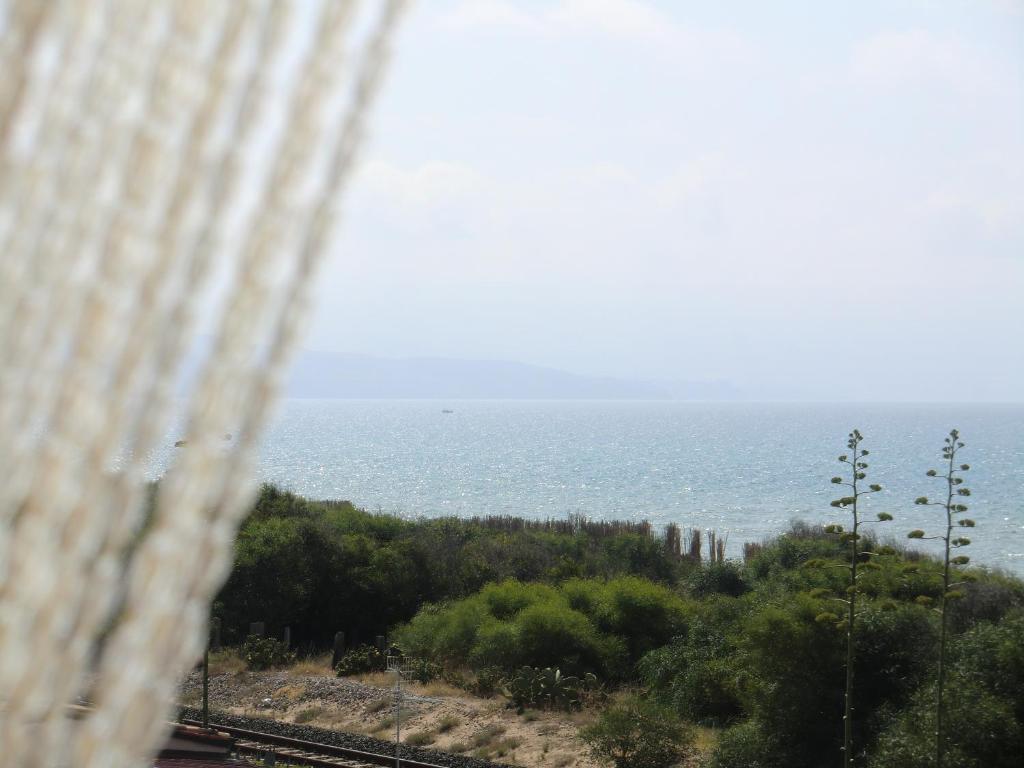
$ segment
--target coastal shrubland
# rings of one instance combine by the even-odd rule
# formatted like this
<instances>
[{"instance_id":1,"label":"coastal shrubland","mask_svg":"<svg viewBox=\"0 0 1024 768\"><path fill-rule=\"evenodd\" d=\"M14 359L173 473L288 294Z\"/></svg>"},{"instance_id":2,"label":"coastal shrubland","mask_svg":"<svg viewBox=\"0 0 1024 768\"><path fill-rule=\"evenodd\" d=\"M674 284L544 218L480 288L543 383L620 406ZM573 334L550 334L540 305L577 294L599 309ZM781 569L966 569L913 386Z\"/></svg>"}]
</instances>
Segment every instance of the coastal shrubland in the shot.
<instances>
[{"instance_id":1,"label":"coastal shrubland","mask_svg":"<svg viewBox=\"0 0 1024 768\"><path fill-rule=\"evenodd\" d=\"M796 523L776 538L745 547L743 560L698 561L671 536L627 524L593 526L534 523L508 518L481 520L406 520L365 512L343 503L312 502L269 487L240 533L235 568L216 605L227 641L240 642L250 621L264 621L272 635L289 625L294 640L318 650L329 647L334 631L345 630L351 647L385 634L425 671L481 694L513 693L509 684L528 667L535 676L587 679L610 697L599 713L636 694L654 717L668 718L687 733L691 725L711 729L704 755L711 768L815 768L842 762L847 659L853 658L852 734L854 766L924 768L935 765L935 704L942 615L938 613L947 579L944 562L908 548L904 541L862 531L857 541L858 572L856 621L848 631L850 542L822 527ZM947 631L945 766L1005 766L1024 750L1024 582L1012 575L967 564L958 568L957 600L948 600L944 616Z\"/></svg>"},{"instance_id":2,"label":"coastal shrubland","mask_svg":"<svg viewBox=\"0 0 1024 768\"><path fill-rule=\"evenodd\" d=\"M348 644L372 643L375 637L412 618L424 604L467 598L488 584L510 580L556 584L572 578L610 578L629 575L672 587L696 567L692 559L673 550L674 538L660 538L647 523L591 521L583 519L536 521L505 517L467 519L449 518L408 520L358 509L348 502L312 501L268 485L263 487L253 511L238 533L234 567L213 608L220 620L225 643L242 642L250 622L263 621L269 634L280 637L286 625L299 644L328 648L336 631L346 632Z\"/></svg>"}]
</instances>

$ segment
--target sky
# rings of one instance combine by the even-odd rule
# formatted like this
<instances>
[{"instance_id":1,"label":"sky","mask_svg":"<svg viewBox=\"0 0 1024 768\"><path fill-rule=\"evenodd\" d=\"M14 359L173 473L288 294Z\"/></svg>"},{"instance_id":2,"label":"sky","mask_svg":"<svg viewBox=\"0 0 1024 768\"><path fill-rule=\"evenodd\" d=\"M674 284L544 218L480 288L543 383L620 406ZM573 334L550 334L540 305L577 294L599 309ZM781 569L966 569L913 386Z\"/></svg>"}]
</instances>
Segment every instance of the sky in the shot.
<instances>
[{"instance_id":1,"label":"sky","mask_svg":"<svg viewBox=\"0 0 1024 768\"><path fill-rule=\"evenodd\" d=\"M307 348L395 357L432 356L523 361L585 374L643 379L726 380L751 399L1022 401L1024 391L1024 0L865 0L856 3L615 0L419 0L406 22L373 122L373 135L349 194L344 230L324 275Z\"/></svg>"}]
</instances>

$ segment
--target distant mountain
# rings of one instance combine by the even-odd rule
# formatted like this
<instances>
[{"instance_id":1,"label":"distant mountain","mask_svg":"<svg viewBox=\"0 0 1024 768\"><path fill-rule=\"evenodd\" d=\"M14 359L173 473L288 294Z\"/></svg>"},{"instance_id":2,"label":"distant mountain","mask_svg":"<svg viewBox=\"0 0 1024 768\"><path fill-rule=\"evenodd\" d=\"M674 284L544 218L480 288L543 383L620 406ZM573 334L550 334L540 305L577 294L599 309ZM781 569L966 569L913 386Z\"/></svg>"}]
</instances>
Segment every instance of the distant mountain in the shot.
<instances>
[{"instance_id":1,"label":"distant mountain","mask_svg":"<svg viewBox=\"0 0 1024 768\"><path fill-rule=\"evenodd\" d=\"M729 384L717 382L654 382L579 375L555 369L515 362L434 358L392 359L361 355L339 354L306 351L301 354L293 368L285 396L295 398L382 399L685 399L711 400L734 399L737 395Z\"/></svg>"}]
</instances>

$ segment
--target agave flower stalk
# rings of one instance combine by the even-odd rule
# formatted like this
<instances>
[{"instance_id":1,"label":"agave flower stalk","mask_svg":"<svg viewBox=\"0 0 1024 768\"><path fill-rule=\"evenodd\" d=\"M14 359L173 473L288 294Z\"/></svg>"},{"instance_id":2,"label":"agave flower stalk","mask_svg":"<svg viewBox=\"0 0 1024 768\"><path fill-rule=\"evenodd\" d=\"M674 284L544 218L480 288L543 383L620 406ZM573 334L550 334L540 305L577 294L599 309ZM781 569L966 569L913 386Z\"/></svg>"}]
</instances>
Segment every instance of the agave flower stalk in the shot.
<instances>
[{"instance_id":1,"label":"agave flower stalk","mask_svg":"<svg viewBox=\"0 0 1024 768\"><path fill-rule=\"evenodd\" d=\"M942 768L944 749L944 704L943 700L946 666L947 624L947 606L950 601L961 597L963 593L956 588L966 583L966 579L954 583L951 579L956 567L966 565L970 558L965 555L953 555L954 551L971 543L969 538L953 534L955 528L974 528L974 519L954 517L968 511L968 507L960 500L971 495L970 490L962 485L964 481L960 474L970 469L968 464L956 464L957 453L966 446L960 439L959 430L953 429L945 440L941 455L946 465L945 475L934 469L929 469L926 476L946 481L946 496L945 501L930 501L928 497L919 497L914 501L917 505L942 507L945 514L945 533L937 536L926 536L923 530L917 529L908 533L908 538L941 540L944 548L943 559L942 589L938 611L940 619L939 651L936 702L935 763L937 768Z\"/></svg>"},{"instance_id":2,"label":"agave flower stalk","mask_svg":"<svg viewBox=\"0 0 1024 768\"><path fill-rule=\"evenodd\" d=\"M860 446L864 436L855 428L849 435L847 445L850 453L839 456L837 461L849 466L849 481L837 475L830 480L833 484L845 486L850 489L849 494L831 502L831 506L849 511L852 517L852 526L846 530L842 525L834 524L825 527L827 532L839 535L840 541L849 545L849 562L841 566L848 569L849 577L845 598L835 598L845 605L847 616L845 623L846 635L846 672L844 702L844 720L843 767L850 768L854 762L853 743L854 631L857 612L857 600L859 572L858 567L862 558L875 554L862 549L860 527L866 524L892 520L892 515L884 512L878 514L875 520L867 520L862 517L862 497L882 491L882 486L872 483L865 489L868 465L866 458L870 452Z\"/></svg>"}]
</instances>

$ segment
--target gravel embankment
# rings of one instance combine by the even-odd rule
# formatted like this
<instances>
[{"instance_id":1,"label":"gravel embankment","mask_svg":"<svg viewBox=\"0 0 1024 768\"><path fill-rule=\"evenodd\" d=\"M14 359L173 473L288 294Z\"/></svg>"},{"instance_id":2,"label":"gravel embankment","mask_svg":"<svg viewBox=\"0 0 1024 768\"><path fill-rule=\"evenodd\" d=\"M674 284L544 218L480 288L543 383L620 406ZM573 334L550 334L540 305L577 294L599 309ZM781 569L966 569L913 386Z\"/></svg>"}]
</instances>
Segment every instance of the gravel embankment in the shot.
<instances>
[{"instance_id":1,"label":"gravel embankment","mask_svg":"<svg viewBox=\"0 0 1024 768\"><path fill-rule=\"evenodd\" d=\"M381 754L394 755L394 744L363 735L339 732L305 725L301 725L260 718L246 717L211 711L211 721L218 724L317 743L327 744ZM417 760L451 768L510 768L506 764L434 750L409 746L402 744L401 755ZM201 710L191 707L181 707L181 719L201 720ZM335 684L331 690L339 690Z\"/></svg>"},{"instance_id":2,"label":"gravel embankment","mask_svg":"<svg viewBox=\"0 0 1024 768\"><path fill-rule=\"evenodd\" d=\"M347 708L362 707L390 694L378 688L344 678L321 676L298 676L276 672L248 673L212 675L209 679L209 694L212 707L222 706L245 707L255 709L276 710L308 702ZM202 689L201 673L192 672L182 686L182 695L198 696ZM415 709L423 703L423 698L407 692L403 698L403 706Z\"/></svg>"}]
</instances>

